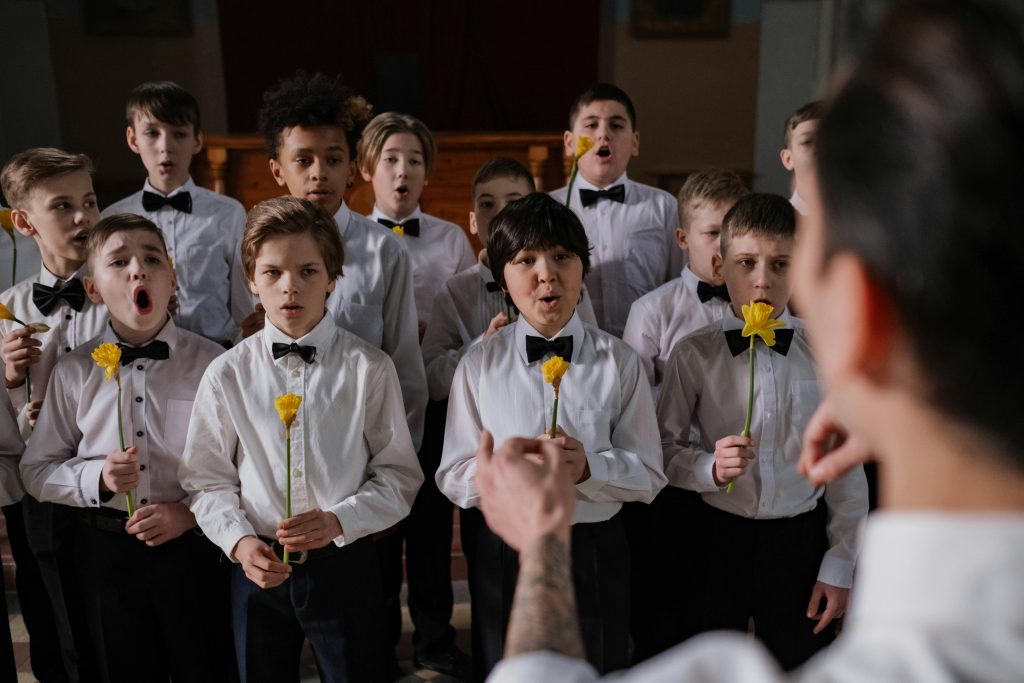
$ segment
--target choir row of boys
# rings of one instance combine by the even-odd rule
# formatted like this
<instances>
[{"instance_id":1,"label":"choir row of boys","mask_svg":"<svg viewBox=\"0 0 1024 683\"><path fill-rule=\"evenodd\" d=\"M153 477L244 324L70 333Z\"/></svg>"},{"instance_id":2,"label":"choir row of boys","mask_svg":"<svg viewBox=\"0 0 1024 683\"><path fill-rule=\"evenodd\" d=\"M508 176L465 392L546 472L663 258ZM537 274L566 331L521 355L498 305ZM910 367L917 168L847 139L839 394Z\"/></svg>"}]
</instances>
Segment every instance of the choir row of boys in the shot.
<instances>
[{"instance_id":1,"label":"choir row of boys","mask_svg":"<svg viewBox=\"0 0 1024 683\"><path fill-rule=\"evenodd\" d=\"M36 675L42 681L296 681L302 642L312 646L322 680L387 680L395 675L404 546L416 664L467 679L482 680L500 658L518 568L515 553L490 531L478 509L474 456L482 434L553 438L576 480L578 500L572 542L574 580L588 659L602 672L622 668L706 629L753 629L788 668L830 642L853 580L857 523L868 511L863 471L816 489L795 473L802 432L821 397L801 322L786 308L798 197L749 194L735 173L711 169L690 175L677 198L627 177L627 164L640 152L636 110L622 89L600 83L576 98L564 138L568 155L586 135L595 146L580 158L576 184L544 196L520 162L500 157L483 164L473 181L470 228L488 247L476 255L459 227L422 212L418 202L437 155L429 129L411 115L378 114L339 79L299 73L265 94L259 120L274 180L290 194L245 211L238 202L195 185L188 167L202 145L199 105L173 82L143 83L127 105L127 141L149 173L142 190L99 213L88 158L54 149L31 149L8 160L1 178L15 231L36 241L42 261L39 273L1 294L4 375L11 410L3 410L3 501ZM455 646L450 565L453 503L459 507L472 604L472 660ZM799 179L812 162L817 105L811 103L788 119L782 161ZM741 304L769 303L784 326L770 352L742 337ZM343 200L356 172L373 184L376 204L369 218L354 213ZM540 367L555 354L567 361L555 426L548 430L556 399ZM117 345L113 382L91 357L99 344ZM277 412L274 399L289 393L302 399L292 417ZM755 379L749 436L740 435L751 376Z\"/></svg>"}]
</instances>

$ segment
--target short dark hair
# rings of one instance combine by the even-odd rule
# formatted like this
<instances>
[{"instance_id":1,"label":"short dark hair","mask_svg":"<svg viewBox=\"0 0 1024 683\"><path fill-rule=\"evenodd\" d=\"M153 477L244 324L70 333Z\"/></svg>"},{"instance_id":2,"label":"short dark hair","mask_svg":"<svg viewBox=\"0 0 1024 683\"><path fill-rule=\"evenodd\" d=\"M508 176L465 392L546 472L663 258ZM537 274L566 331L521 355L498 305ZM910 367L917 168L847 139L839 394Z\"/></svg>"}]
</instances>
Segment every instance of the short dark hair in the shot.
<instances>
[{"instance_id":1,"label":"short dark hair","mask_svg":"<svg viewBox=\"0 0 1024 683\"><path fill-rule=\"evenodd\" d=\"M372 106L344 82L341 75L329 77L321 73L315 73L311 76L300 70L263 94L263 102L258 115L258 127L265 140L268 157L275 160L278 156L282 133L288 128L297 127L336 126L344 130L350 157L354 159L357 154L357 143L372 113Z\"/></svg>"},{"instance_id":2,"label":"short dark hair","mask_svg":"<svg viewBox=\"0 0 1024 683\"><path fill-rule=\"evenodd\" d=\"M120 213L108 216L100 220L90 231L87 241L87 252L90 258L97 256L105 244L113 235L122 232L139 230L153 234L158 237L164 252L165 256L169 256L163 231L155 223L144 217L130 213Z\"/></svg>"},{"instance_id":3,"label":"short dark hair","mask_svg":"<svg viewBox=\"0 0 1024 683\"><path fill-rule=\"evenodd\" d=\"M825 222L826 259L843 252L856 256L888 300L914 356L924 400L954 421L971 428L980 441L975 452L1011 454L1013 467L1024 470L1024 450L1020 442L1020 402L1007 393L1024 385L1024 365L993 348L993 340L1006 338L1024 295L1019 267L1024 245L1024 49L1020 8L1004 3L922 1L898 4L885 18L826 111L819 126L816 148Z\"/></svg>"},{"instance_id":4,"label":"short dark hair","mask_svg":"<svg viewBox=\"0 0 1024 683\"><path fill-rule=\"evenodd\" d=\"M784 127L784 143L783 148L788 148L791 142L792 132L801 124L808 121L820 120L824 107L824 102L821 100L815 100L802 106L787 118Z\"/></svg>"},{"instance_id":5,"label":"short dark hair","mask_svg":"<svg viewBox=\"0 0 1024 683\"><path fill-rule=\"evenodd\" d=\"M749 193L741 178L731 170L716 168L706 168L688 175L677 196L679 227L688 232L691 211L698 209L707 204L719 206L735 201Z\"/></svg>"},{"instance_id":6,"label":"short dark hair","mask_svg":"<svg viewBox=\"0 0 1024 683\"><path fill-rule=\"evenodd\" d=\"M136 115L148 114L160 121L173 125L184 125L191 124L194 132L198 134L201 129L200 107L194 96L181 86L171 81L144 82L131 91L126 106L127 125L134 127Z\"/></svg>"},{"instance_id":7,"label":"short dark hair","mask_svg":"<svg viewBox=\"0 0 1024 683\"><path fill-rule=\"evenodd\" d=\"M792 204L785 198L778 195L763 193L751 193L739 199L724 216L720 239L721 254L724 259L731 241L736 237L751 234L773 238L794 238L796 230L796 215Z\"/></svg>"},{"instance_id":8,"label":"short dark hair","mask_svg":"<svg viewBox=\"0 0 1024 683\"><path fill-rule=\"evenodd\" d=\"M597 83L579 95L571 107L569 117L569 131L573 130L578 114L582 108L596 101L614 101L623 105L627 112L633 130L637 131L637 117L636 110L628 94L620 88L612 84L606 83Z\"/></svg>"},{"instance_id":9,"label":"short dark hair","mask_svg":"<svg viewBox=\"0 0 1024 683\"><path fill-rule=\"evenodd\" d=\"M26 209L33 189L41 183L53 178L83 170L91 176L94 170L90 158L83 154L70 153L56 148L32 148L16 154L9 159L0 172L0 185L9 207L16 209Z\"/></svg>"},{"instance_id":10,"label":"short dark hair","mask_svg":"<svg viewBox=\"0 0 1024 683\"><path fill-rule=\"evenodd\" d=\"M316 244L323 259L328 276L332 280L341 276L344 259L344 250L337 224L329 213L319 204L305 199L289 196L284 196L260 202L249 211L241 244L241 255L244 272L250 281L254 280L256 260L261 247L268 240L276 237L309 234Z\"/></svg>"},{"instance_id":11,"label":"short dark hair","mask_svg":"<svg viewBox=\"0 0 1024 683\"><path fill-rule=\"evenodd\" d=\"M487 251L493 278L500 287L505 288L504 266L512 260L516 254L525 249L547 249L560 246L576 254L582 262L584 277L590 270L590 246L584 227L574 212L545 193L535 192L507 204L495 217L491 223Z\"/></svg>"},{"instance_id":12,"label":"short dark hair","mask_svg":"<svg viewBox=\"0 0 1024 683\"><path fill-rule=\"evenodd\" d=\"M471 198L475 200L477 187L481 184L497 178L505 178L522 179L528 184L531 193L536 191L536 186L534 178L528 169L518 160L508 157L494 157L485 162L477 171L473 178L471 186Z\"/></svg>"}]
</instances>

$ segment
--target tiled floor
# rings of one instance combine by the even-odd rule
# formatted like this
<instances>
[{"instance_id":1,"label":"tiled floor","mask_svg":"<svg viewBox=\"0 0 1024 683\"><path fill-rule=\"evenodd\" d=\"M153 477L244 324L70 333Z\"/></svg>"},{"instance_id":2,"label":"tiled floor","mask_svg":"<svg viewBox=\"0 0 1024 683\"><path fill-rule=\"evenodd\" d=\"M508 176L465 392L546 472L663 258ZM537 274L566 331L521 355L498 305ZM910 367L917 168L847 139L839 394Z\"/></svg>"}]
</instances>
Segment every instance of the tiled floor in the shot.
<instances>
[{"instance_id":1,"label":"tiled floor","mask_svg":"<svg viewBox=\"0 0 1024 683\"><path fill-rule=\"evenodd\" d=\"M403 634L396 652L405 676L398 680L402 683L417 683L421 681L432 681L436 683L458 683L457 679L425 670L415 670L412 659L412 626L407 609L403 606ZM7 596L10 615L10 625L18 671L18 683L36 683L36 679L32 676L29 661L28 635L21 616L16 595L9 592ZM451 621L457 632L457 643L464 651L469 652L469 644L470 613L468 599L468 592L465 581L454 581L456 603ZM312 655L307 646L302 661L302 683L318 683L319 679Z\"/></svg>"}]
</instances>

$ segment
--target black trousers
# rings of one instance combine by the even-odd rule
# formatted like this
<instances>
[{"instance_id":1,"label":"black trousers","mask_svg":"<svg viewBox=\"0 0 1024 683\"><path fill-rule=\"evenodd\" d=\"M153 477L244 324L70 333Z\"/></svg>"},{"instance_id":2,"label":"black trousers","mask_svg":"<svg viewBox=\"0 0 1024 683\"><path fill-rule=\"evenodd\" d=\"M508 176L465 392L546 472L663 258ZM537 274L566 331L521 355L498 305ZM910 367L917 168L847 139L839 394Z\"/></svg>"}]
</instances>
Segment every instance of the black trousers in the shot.
<instances>
[{"instance_id":1,"label":"black trousers","mask_svg":"<svg viewBox=\"0 0 1024 683\"><path fill-rule=\"evenodd\" d=\"M414 501L409 515L391 532L378 538L377 543L384 589L386 644L393 649L401 637L401 618L402 550L405 549L405 570L408 586L408 606L414 627L413 644L417 657L453 647L456 632L450 624L454 600L451 580L451 551L454 506L438 488L434 476L440 463L448 401L430 401L427 407L423 443L418 455L425 480Z\"/></svg>"},{"instance_id":2,"label":"black trousers","mask_svg":"<svg viewBox=\"0 0 1024 683\"><path fill-rule=\"evenodd\" d=\"M89 626L86 620L75 560L77 512L74 508L56 504L40 502L26 494L21 503L28 543L36 560L50 603L62 662L68 681L75 683L91 683L101 680Z\"/></svg>"},{"instance_id":3,"label":"black trousers","mask_svg":"<svg viewBox=\"0 0 1024 683\"><path fill-rule=\"evenodd\" d=\"M235 641L242 683L298 683L301 647L307 639L314 653L321 681L326 683L363 682L375 683L388 680L387 658L382 643L382 603L378 561L374 544L370 539L360 539L341 548L332 545L310 552L305 564L293 565L291 576L280 586L263 590L246 577L240 564L232 567L231 591Z\"/></svg>"},{"instance_id":4,"label":"black trousers","mask_svg":"<svg viewBox=\"0 0 1024 683\"><path fill-rule=\"evenodd\" d=\"M126 515L112 510L80 510L76 538L76 560L86 614L92 633L102 680L111 683L171 680L175 683L221 683L229 679L232 662L227 564L218 548L191 529L173 540L151 548L122 530Z\"/></svg>"},{"instance_id":5,"label":"black trousers","mask_svg":"<svg viewBox=\"0 0 1024 683\"><path fill-rule=\"evenodd\" d=\"M572 528L572 570L578 613L586 658L599 672L604 673L627 667L629 643L629 552L622 520L617 516L604 522L575 524ZM476 531L476 538L466 547L472 598L474 680L482 681L502 657L519 568L518 555L490 530L478 510L465 510L462 517L463 523Z\"/></svg>"},{"instance_id":6,"label":"black trousers","mask_svg":"<svg viewBox=\"0 0 1024 683\"><path fill-rule=\"evenodd\" d=\"M785 670L793 670L834 639L836 634L835 621L819 635L813 635L814 622L807 618L806 610L827 544L826 528L827 508L821 500L814 510L791 518L766 520L749 519L724 512L705 504L701 561L705 575L697 589L703 596L703 630L729 629L746 632L749 620L753 619L755 635L776 658Z\"/></svg>"},{"instance_id":7,"label":"black trousers","mask_svg":"<svg viewBox=\"0 0 1024 683\"><path fill-rule=\"evenodd\" d=\"M688 592L704 584L698 574L700 563L696 560L703 552L700 545L700 514L704 505L697 493L668 485L650 504L626 503L621 513L629 542L631 565L631 612L630 632L633 642L633 663L640 662L669 649L701 631L700 609Z\"/></svg>"}]
</instances>

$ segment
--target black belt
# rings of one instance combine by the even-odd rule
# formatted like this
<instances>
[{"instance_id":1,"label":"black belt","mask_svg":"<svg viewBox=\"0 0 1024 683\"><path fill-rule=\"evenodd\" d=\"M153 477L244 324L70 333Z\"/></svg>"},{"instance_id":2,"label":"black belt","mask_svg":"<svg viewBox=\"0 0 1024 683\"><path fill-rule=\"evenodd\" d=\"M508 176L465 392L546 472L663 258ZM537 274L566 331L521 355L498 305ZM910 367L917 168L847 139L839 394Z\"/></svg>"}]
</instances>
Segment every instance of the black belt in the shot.
<instances>
[{"instance_id":1,"label":"black belt","mask_svg":"<svg viewBox=\"0 0 1024 683\"><path fill-rule=\"evenodd\" d=\"M126 523L129 518L127 512L111 508L100 507L96 508L78 508L77 513L79 521L90 527L107 532L128 534L125 528Z\"/></svg>"},{"instance_id":2,"label":"black belt","mask_svg":"<svg viewBox=\"0 0 1024 683\"><path fill-rule=\"evenodd\" d=\"M302 564L308 561L341 554L348 548L364 540L360 539L352 543L340 547L335 544L333 540L323 547L304 551L290 552L290 564ZM279 559L283 557L284 548L277 540L263 536L258 536L258 539L270 546Z\"/></svg>"}]
</instances>

